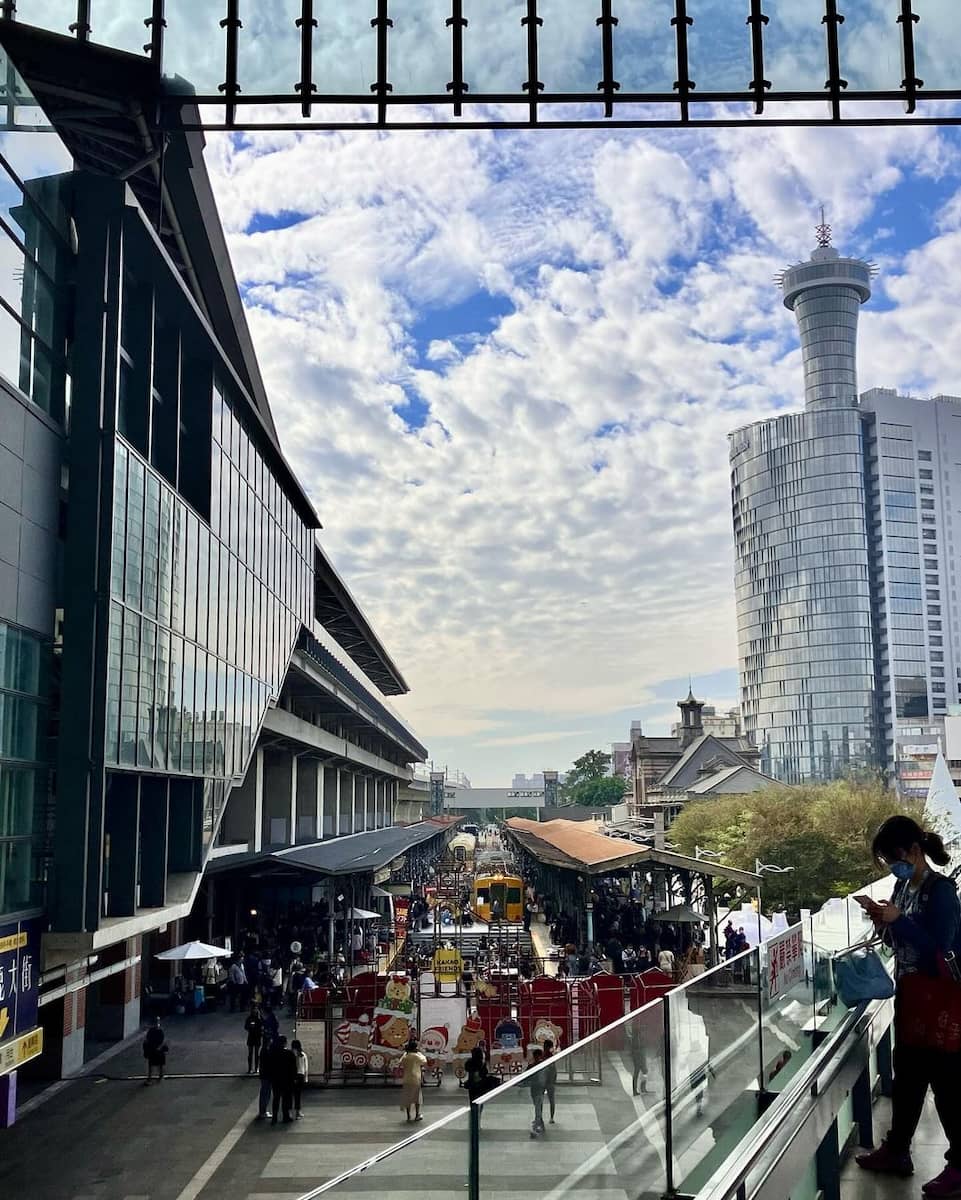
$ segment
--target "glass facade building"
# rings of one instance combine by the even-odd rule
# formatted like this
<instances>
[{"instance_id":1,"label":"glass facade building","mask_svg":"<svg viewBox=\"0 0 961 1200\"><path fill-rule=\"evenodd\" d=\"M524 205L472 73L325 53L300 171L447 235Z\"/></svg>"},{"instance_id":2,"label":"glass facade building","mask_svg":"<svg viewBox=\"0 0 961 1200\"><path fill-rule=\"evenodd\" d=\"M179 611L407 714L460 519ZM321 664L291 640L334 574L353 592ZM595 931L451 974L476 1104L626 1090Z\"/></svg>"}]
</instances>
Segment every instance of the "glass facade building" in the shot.
<instances>
[{"instance_id":1,"label":"glass facade building","mask_svg":"<svg viewBox=\"0 0 961 1200\"><path fill-rule=\"evenodd\" d=\"M326 807L316 819L329 773L345 806L334 827L339 834L390 823L397 783L426 751L379 698L408 690L405 682L315 539L320 521L281 449L203 161L203 134L173 127L154 132L140 117L163 86L147 57L61 40L22 23L0 20L6 86L0 164L0 421L0 914L46 906L50 932L70 932L72 953L90 953L188 914L213 847L274 845L325 833ZM313 635L326 635L358 665L350 672ZM80 132L72 121L81 87L88 115ZM226 835L222 816L232 795L239 803Z\"/></svg>"},{"instance_id":2,"label":"glass facade building","mask_svg":"<svg viewBox=\"0 0 961 1200\"><path fill-rule=\"evenodd\" d=\"M833 247L821 244L808 262L787 269L781 277L785 303L798 317L805 374L805 411L759 422L731 434L730 449L741 694L745 729L761 750L760 770L786 782L827 779L879 763L874 622L864 461L864 431L857 405L855 361L858 308L870 296L871 265L840 257Z\"/></svg>"},{"instance_id":3,"label":"glass facade building","mask_svg":"<svg viewBox=\"0 0 961 1200\"><path fill-rule=\"evenodd\" d=\"M872 603L865 507L861 418L855 409L795 413L757 424L732 435L732 483L736 561L736 589L742 705L745 727L761 751L760 770L788 782L832 777L873 762L876 756Z\"/></svg>"}]
</instances>

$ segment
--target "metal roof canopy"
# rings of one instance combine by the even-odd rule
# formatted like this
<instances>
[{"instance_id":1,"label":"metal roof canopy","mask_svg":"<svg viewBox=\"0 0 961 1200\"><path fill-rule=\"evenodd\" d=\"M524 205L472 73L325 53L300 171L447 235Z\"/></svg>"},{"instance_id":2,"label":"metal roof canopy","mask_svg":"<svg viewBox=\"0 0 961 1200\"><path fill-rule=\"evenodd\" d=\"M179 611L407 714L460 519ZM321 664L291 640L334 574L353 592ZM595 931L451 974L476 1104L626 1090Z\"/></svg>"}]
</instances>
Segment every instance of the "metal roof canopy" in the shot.
<instances>
[{"instance_id":1,"label":"metal roof canopy","mask_svg":"<svg viewBox=\"0 0 961 1200\"><path fill-rule=\"evenodd\" d=\"M190 76L210 71L189 57L196 46L222 36L222 71L201 80L196 96L184 96L183 79L159 99L161 122L183 106L198 103L221 109L223 119L205 128L454 128L607 126L612 127L873 124L958 124L961 116L937 111L938 103L961 100L961 22L936 10L914 12L914 0L884 0L884 20L866 28L856 0L810 0L803 27L786 22L775 0L728 0L721 12L707 0L674 0L669 17L627 0L525 0L522 11L492 19L481 0L420 1L370 0L337 6L336 18L316 0L206 0L215 13L201 18L194 7L168 12L164 0L134 0L119 17L115 0L76 0L74 21L48 19L47 27L85 42L115 38L128 48L142 20L146 53L158 74ZM822 54L824 85L818 88L793 74L786 46ZM238 116L254 105L289 106L292 118ZM791 116L791 108L814 101L827 102L823 116ZM368 91L357 92L357 62L369 59ZM0 0L2 25L16 18L16 0ZM344 115L313 117L318 107L341 106ZM877 111L892 100L904 106L902 117ZM257 80L258 64L270 62L269 80ZM572 50L558 56L558 31ZM926 102L935 102L935 111L919 111ZM287 90L275 90L286 74Z\"/></svg>"},{"instance_id":2,"label":"metal roof canopy","mask_svg":"<svg viewBox=\"0 0 961 1200\"><path fill-rule=\"evenodd\" d=\"M283 850L258 854L243 854L233 857L213 860L207 867L208 874L219 874L231 870L256 865L260 867L287 868L325 876L342 876L376 872L415 847L444 834L453 827L452 823L438 824L430 820L410 826L392 826L346 835L320 842L294 846Z\"/></svg>"},{"instance_id":3,"label":"metal roof canopy","mask_svg":"<svg viewBox=\"0 0 961 1200\"><path fill-rule=\"evenodd\" d=\"M638 846L625 840L623 844L630 847L623 855L617 855L616 848L610 858L591 863L580 859L551 840L551 831L539 835L535 829L525 826L536 826L536 822L525 822L523 827L511 823L523 819L511 818L504 826L507 833L516 839L527 852L544 864L591 875L602 875L627 868L647 864L665 866L713 878L723 878L752 887L760 886L761 876L755 873L647 846ZM617 847L621 839L611 838L612 849ZM593 835L602 838L607 835Z\"/></svg>"}]
</instances>

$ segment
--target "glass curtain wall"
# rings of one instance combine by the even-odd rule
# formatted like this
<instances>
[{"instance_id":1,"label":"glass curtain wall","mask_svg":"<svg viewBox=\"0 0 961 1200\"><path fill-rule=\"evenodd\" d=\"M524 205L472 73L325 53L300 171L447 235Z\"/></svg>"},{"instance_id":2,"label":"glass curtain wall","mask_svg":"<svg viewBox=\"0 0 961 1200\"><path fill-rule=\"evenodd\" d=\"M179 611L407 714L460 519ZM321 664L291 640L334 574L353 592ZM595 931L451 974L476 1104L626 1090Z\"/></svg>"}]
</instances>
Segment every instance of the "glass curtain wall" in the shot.
<instances>
[{"instance_id":1,"label":"glass curtain wall","mask_svg":"<svg viewBox=\"0 0 961 1200\"><path fill-rule=\"evenodd\" d=\"M37 906L41 902L42 874L41 856L49 772L47 763L48 685L48 647L40 638L0 621L0 916Z\"/></svg>"},{"instance_id":2,"label":"glass curtain wall","mask_svg":"<svg viewBox=\"0 0 961 1200\"><path fill-rule=\"evenodd\" d=\"M873 632L866 519L861 417L855 409L795 414L756 424L731 435L732 487L736 551L736 587L742 696L746 728L761 749L761 770L787 782L832 778L852 767L873 765L876 759Z\"/></svg>"},{"instance_id":3,"label":"glass curtain wall","mask_svg":"<svg viewBox=\"0 0 961 1200\"><path fill-rule=\"evenodd\" d=\"M0 109L0 372L41 408L62 423L69 409L70 382L67 355L69 297L74 255L72 229L63 200L63 189L73 161L5 53L0 47L0 76L4 81L4 97Z\"/></svg>"},{"instance_id":4,"label":"glass curtain wall","mask_svg":"<svg viewBox=\"0 0 961 1200\"><path fill-rule=\"evenodd\" d=\"M271 470L243 401L209 345L205 346L165 288L134 268L125 273L121 318L120 381L114 479L105 761L111 767L197 776L223 781L243 775L270 697L278 694L300 627L311 623L313 603L313 536ZM220 788L207 788L205 829L213 828Z\"/></svg>"}]
</instances>

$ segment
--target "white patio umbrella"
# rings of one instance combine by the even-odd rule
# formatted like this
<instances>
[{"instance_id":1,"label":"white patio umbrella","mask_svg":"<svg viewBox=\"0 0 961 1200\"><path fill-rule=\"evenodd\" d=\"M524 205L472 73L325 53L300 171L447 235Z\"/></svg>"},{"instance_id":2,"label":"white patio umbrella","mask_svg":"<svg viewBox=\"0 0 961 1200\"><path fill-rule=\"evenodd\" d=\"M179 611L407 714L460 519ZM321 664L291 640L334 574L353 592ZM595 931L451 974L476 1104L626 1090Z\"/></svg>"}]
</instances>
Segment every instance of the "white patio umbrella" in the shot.
<instances>
[{"instance_id":1,"label":"white patio umbrella","mask_svg":"<svg viewBox=\"0 0 961 1200\"><path fill-rule=\"evenodd\" d=\"M156 959L172 961L199 960L207 960L213 958L230 957L233 951L196 941L191 941L155 955Z\"/></svg>"},{"instance_id":2,"label":"white patio umbrella","mask_svg":"<svg viewBox=\"0 0 961 1200\"><path fill-rule=\"evenodd\" d=\"M348 915L348 919L362 922L365 921L381 919L381 914L367 910L356 908L350 908Z\"/></svg>"}]
</instances>

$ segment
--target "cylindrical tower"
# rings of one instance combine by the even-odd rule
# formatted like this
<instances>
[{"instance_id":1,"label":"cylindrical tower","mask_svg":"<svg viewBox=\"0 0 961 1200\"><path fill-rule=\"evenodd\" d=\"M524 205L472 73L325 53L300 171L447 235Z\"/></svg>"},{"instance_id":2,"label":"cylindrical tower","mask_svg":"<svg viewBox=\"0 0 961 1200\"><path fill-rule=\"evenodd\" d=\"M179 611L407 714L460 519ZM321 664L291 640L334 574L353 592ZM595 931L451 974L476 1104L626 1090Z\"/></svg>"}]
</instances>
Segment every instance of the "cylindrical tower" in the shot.
<instances>
[{"instance_id":1,"label":"cylindrical tower","mask_svg":"<svg viewBox=\"0 0 961 1200\"><path fill-rule=\"evenodd\" d=\"M859 306L871 296L871 281L876 269L872 264L858 259L841 257L831 243L831 229L824 222L822 213L822 223L817 228L817 246L809 261L786 268L778 277L785 306L795 312L798 321L804 366L806 410L857 406L856 347Z\"/></svg>"},{"instance_id":2,"label":"cylindrical tower","mask_svg":"<svg viewBox=\"0 0 961 1200\"><path fill-rule=\"evenodd\" d=\"M858 308L869 296L874 267L862 260L842 258L830 244L830 230L821 219L816 250L809 261L787 269L780 278L785 304L798 315L805 370L806 410L759 422L731 434L730 456L736 559L736 592L742 708L746 729L760 747L762 770L786 782L827 779L877 763L874 648L862 420L857 404L856 335Z\"/></svg>"}]
</instances>

